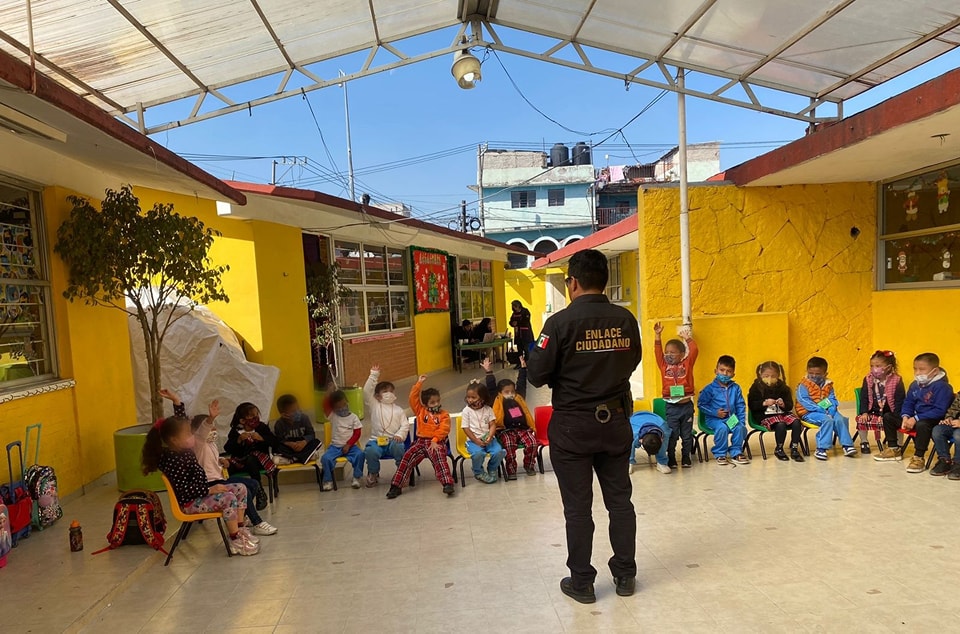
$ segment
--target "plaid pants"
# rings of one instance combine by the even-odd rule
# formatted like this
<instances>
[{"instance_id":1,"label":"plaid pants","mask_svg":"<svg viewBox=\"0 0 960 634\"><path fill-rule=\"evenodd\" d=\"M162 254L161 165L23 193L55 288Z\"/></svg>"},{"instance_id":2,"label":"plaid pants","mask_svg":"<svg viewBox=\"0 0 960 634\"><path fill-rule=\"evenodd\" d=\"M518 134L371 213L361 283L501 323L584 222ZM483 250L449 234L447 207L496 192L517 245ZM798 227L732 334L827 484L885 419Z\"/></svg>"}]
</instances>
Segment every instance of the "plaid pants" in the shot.
<instances>
[{"instance_id":1,"label":"plaid pants","mask_svg":"<svg viewBox=\"0 0 960 634\"><path fill-rule=\"evenodd\" d=\"M517 463L516 452L521 443L524 447L524 469L534 469L536 465L537 451L539 444L534 433L528 429L508 429L500 432L497 436L506 452L505 462L508 474L517 474Z\"/></svg>"},{"instance_id":2,"label":"plaid pants","mask_svg":"<svg viewBox=\"0 0 960 634\"><path fill-rule=\"evenodd\" d=\"M392 481L390 485L401 488L409 481L411 470L427 457L432 464L438 479L443 485L453 485L452 473L447 458L447 448L446 443L439 445L437 450L430 449L431 439L425 438L417 438L403 456Z\"/></svg>"}]
</instances>

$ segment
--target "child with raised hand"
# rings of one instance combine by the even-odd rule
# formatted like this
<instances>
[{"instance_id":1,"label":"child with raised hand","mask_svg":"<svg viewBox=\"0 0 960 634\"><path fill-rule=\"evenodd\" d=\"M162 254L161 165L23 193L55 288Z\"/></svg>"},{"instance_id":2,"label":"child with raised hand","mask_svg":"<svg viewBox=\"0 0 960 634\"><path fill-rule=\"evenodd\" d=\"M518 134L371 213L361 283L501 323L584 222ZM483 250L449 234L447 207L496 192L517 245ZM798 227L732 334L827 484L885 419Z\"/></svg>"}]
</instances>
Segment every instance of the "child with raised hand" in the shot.
<instances>
[{"instance_id":1,"label":"child with raised hand","mask_svg":"<svg viewBox=\"0 0 960 634\"><path fill-rule=\"evenodd\" d=\"M712 430L714 439L713 453L718 465L727 466L732 462L736 464L750 464L750 459L742 453L746 434L746 405L740 386L734 382L736 362L732 356L724 355L718 359L715 380L706 386L700 393L697 406L703 413L707 427Z\"/></svg>"},{"instance_id":2,"label":"child with raised hand","mask_svg":"<svg viewBox=\"0 0 960 634\"><path fill-rule=\"evenodd\" d=\"M828 364L826 359L816 356L808 359L806 375L797 388L796 410L802 421L817 427L815 459L823 461L828 460L827 451L833 445L835 433L837 435L846 457L855 457L857 453L848 426L849 420L838 412L839 405L832 382L828 377Z\"/></svg>"},{"instance_id":3,"label":"child with raised hand","mask_svg":"<svg viewBox=\"0 0 960 634\"><path fill-rule=\"evenodd\" d=\"M663 329L662 323L658 322L654 325L656 362L661 375L662 385L662 394L666 407L666 421L670 431L668 442L668 465L672 468L677 467L676 452L677 441L681 440L681 466L689 469L692 465L694 404L693 399L695 392L693 368L698 356L698 347L688 329L684 329L686 340L670 339L664 345L661 340Z\"/></svg>"},{"instance_id":4,"label":"child with raised hand","mask_svg":"<svg viewBox=\"0 0 960 634\"><path fill-rule=\"evenodd\" d=\"M870 454L870 434L876 434L878 438L880 430L884 430L886 446L874 459L878 461L899 460L901 456L898 432L901 422L901 412L905 396L904 382L898 372L897 360L893 352L888 350L876 350L870 358L870 372L864 379L860 391L856 424L861 439L860 448L862 454Z\"/></svg>"},{"instance_id":5,"label":"child with raised hand","mask_svg":"<svg viewBox=\"0 0 960 634\"><path fill-rule=\"evenodd\" d=\"M486 385L489 393L496 395L492 407L496 422L498 438L506 453L506 471L508 480L517 480L517 468L516 451L521 444L524 449L524 468L527 476L533 476L537 474L536 465L539 443L536 437L535 420L525 401L527 381L526 356L521 354L519 361L520 368L516 382L506 378L497 382L492 370L492 362L488 357L481 364L485 372Z\"/></svg>"},{"instance_id":6,"label":"child with raised hand","mask_svg":"<svg viewBox=\"0 0 960 634\"><path fill-rule=\"evenodd\" d=\"M439 391L434 388L422 388L427 376L421 375L411 390L409 397L409 404L415 415L416 425L416 439L403 456L386 497L391 500L401 495L403 485L408 482L411 470L426 457L431 461L438 479L443 486L443 493L451 497L455 492L452 474L447 458L448 447L447 442L450 429L450 416L443 408Z\"/></svg>"},{"instance_id":7,"label":"child with raised hand","mask_svg":"<svg viewBox=\"0 0 960 634\"><path fill-rule=\"evenodd\" d=\"M230 456L230 463L228 471L231 475L245 473L262 487L261 470L265 471L271 479L277 468L269 453L278 446L277 440L267 424L261 421L259 409L253 403L245 402L238 405L233 416L224 449Z\"/></svg>"},{"instance_id":8,"label":"child with raised hand","mask_svg":"<svg viewBox=\"0 0 960 634\"><path fill-rule=\"evenodd\" d=\"M318 459L321 452L322 442L318 439L312 423L307 415L300 408L297 398L290 394L284 394L277 399L277 407L280 417L275 421L273 432L277 439L277 445L274 450L275 460L284 461L288 464L297 463L305 464Z\"/></svg>"},{"instance_id":9,"label":"child with raised hand","mask_svg":"<svg viewBox=\"0 0 960 634\"><path fill-rule=\"evenodd\" d=\"M388 381L380 381L381 370L379 365L374 365L364 386L365 411L369 413L371 425L371 435L364 450L368 473L365 484L368 488L377 486L379 479L381 460L386 457L392 457L399 468L405 449L404 445L409 433L409 421L404 410L397 402L394 384Z\"/></svg>"},{"instance_id":10,"label":"child with raised hand","mask_svg":"<svg viewBox=\"0 0 960 634\"><path fill-rule=\"evenodd\" d=\"M208 484L207 477L194 452L196 438L191 429L191 422L181 414L158 420L148 432L142 452L142 468L145 475L160 470L169 480L175 499L170 501L179 505L185 514L221 512L230 536L230 549L235 554L247 556L258 554L260 545L254 542L243 527L247 505L247 489L241 484Z\"/></svg>"},{"instance_id":11,"label":"child with raised hand","mask_svg":"<svg viewBox=\"0 0 960 634\"><path fill-rule=\"evenodd\" d=\"M919 355L914 359L914 369L915 379L907 391L901 412L902 428L906 430L915 430L915 452L906 469L908 473L919 473L926 470L925 455L934 430L946 416L948 410L954 399L953 390L948 381L946 373L940 368L940 359L936 354L927 352Z\"/></svg>"},{"instance_id":12,"label":"child with raised hand","mask_svg":"<svg viewBox=\"0 0 960 634\"><path fill-rule=\"evenodd\" d=\"M331 428L331 440L330 445L321 457L323 480L322 491L329 491L333 489L334 469L338 458L345 457L353 467L352 488L357 489L361 487L360 479L363 475L363 468L365 460L364 454L357 445L362 431L362 423L356 414L351 411L346 395L342 390L335 390L326 397L323 404L324 410Z\"/></svg>"},{"instance_id":13,"label":"child with raised hand","mask_svg":"<svg viewBox=\"0 0 960 634\"><path fill-rule=\"evenodd\" d=\"M467 386L465 398L466 405L461 415L461 425L467 437L466 446L471 458L474 476L477 480L489 484L497 483L498 478L498 468L506 453L498 441L495 434L497 426L493 410L489 405L490 399L488 389L475 379ZM488 453L490 457L485 470L484 461Z\"/></svg>"},{"instance_id":14,"label":"child with raised hand","mask_svg":"<svg viewBox=\"0 0 960 634\"><path fill-rule=\"evenodd\" d=\"M932 471L930 475L939 476L946 475L951 480L960 480L960 394L958 394L948 409L942 422L933 429L932 435L936 452L939 458L938 463ZM950 459L950 445L952 441L954 449L954 458Z\"/></svg>"},{"instance_id":15,"label":"child with raised hand","mask_svg":"<svg viewBox=\"0 0 960 634\"><path fill-rule=\"evenodd\" d=\"M791 391L784 381L783 367L775 361L767 361L758 366L756 379L749 390L747 400L749 408L755 422L774 432L776 445L775 456L782 461L787 461L791 458L799 463L804 461L800 448L802 432L802 425L799 419L791 413L794 405ZM788 429L791 433L790 457L785 453L784 446Z\"/></svg>"}]
</instances>

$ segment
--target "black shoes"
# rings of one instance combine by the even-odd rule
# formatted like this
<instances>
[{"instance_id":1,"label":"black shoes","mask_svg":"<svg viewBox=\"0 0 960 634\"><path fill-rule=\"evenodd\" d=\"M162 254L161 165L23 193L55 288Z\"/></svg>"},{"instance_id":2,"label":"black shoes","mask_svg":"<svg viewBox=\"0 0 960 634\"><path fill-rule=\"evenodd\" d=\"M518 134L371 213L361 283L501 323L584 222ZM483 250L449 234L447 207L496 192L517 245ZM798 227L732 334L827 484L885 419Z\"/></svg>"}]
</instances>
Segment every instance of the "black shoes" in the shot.
<instances>
[{"instance_id":1,"label":"black shoes","mask_svg":"<svg viewBox=\"0 0 960 634\"><path fill-rule=\"evenodd\" d=\"M596 597L593 585L590 584L583 588L579 588L575 587L572 578L566 577L561 580L560 584L560 588L563 593L574 600L583 604L591 604L596 602Z\"/></svg>"},{"instance_id":2,"label":"black shoes","mask_svg":"<svg viewBox=\"0 0 960 634\"><path fill-rule=\"evenodd\" d=\"M444 494L448 495L449 496L453 496L455 492L455 487L451 484L448 484L444 485L442 490Z\"/></svg>"},{"instance_id":3,"label":"black shoes","mask_svg":"<svg viewBox=\"0 0 960 634\"><path fill-rule=\"evenodd\" d=\"M683 455L682 458L681 462L682 468L691 468L692 466L692 461L690 455Z\"/></svg>"},{"instance_id":4,"label":"black shoes","mask_svg":"<svg viewBox=\"0 0 960 634\"><path fill-rule=\"evenodd\" d=\"M933 476L944 476L948 474L953 468L954 464L952 461L948 460L939 459L936 465L929 473Z\"/></svg>"},{"instance_id":5,"label":"black shoes","mask_svg":"<svg viewBox=\"0 0 960 634\"><path fill-rule=\"evenodd\" d=\"M508 473L506 479L509 481L516 481L517 477L516 473Z\"/></svg>"},{"instance_id":6,"label":"black shoes","mask_svg":"<svg viewBox=\"0 0 960 634\"><path fill-rule=\"evenodd\" d=\"M804 462L803 456L799 449L799 446L796 444L792 444L791 447L790 458L797 462Z\"/></svg>"},{"instance_id":7,"label":"black shoes","mask_svg":"<svg viewBox=\"0 0 960 634\"><path fill-rule=\"evenodd\" d=\"M394 499L400 495L401 495L402 491L401 487L393 486L392 485L386 495L387 499Z\"/></svg>"},{"instance_id":8,"label":"black shoes","mask_svg":"<svg viewBox=\"0 0 960 634\"><path fill-rule=\"evenodd\" d=\"M267 494L261 486L257 488L255 496L255 507L257 511L262 511L266 509L268 504L268 498Z\"/></svg>"},{"instance_id":9,"label":"black shoes","mask_svg":"<svg viewBox=\"0 0 960 634\"><path fill-rule=\"evenodd\" d=\"M616 578L615 576L614 581L616 585L616 594L623 597L632 596L635 591L636 580L635 577L628 577Z\"/></svg>"},{"instance_id":10,"label":"black shoes","mask_svg":"<svg viewBox=\"0 0 960 634\"><path fill-rule=\"evenodd\" d=\"M861 442L860 447L860 453L866 455L867 455L871 454L871 450L869 442Z\"/></svg>"},{"instance_id":11,"label":"black shoes","mask_svg":"<svg viewBox=\"0 0 960 634\"><path fill-rule=\"evenodd\" d=\"M777 459L781 461L790 461L784 450L782 444L781 446L777 446L774 453Z\"/></svg>"}]
</instances>

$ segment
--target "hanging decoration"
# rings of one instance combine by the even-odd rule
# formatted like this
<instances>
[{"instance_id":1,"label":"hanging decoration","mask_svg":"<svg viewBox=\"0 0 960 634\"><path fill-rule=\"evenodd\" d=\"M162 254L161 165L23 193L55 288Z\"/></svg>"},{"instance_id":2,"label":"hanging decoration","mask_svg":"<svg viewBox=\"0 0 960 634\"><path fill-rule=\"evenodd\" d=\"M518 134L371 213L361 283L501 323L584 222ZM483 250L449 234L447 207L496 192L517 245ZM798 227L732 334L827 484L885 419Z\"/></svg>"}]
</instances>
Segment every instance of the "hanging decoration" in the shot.
<instances>
[{"instance_id":1,"label":"hanging decoration","mask_svg":"<svg viewBox=\"0 0 960 634\"><path fill-rule=\"evenodd\" d=\"M907 192L904 204L904 209L907 222L914 222L918 220L918 195L916 189L912 189Z\"/></svg>"},{"instance_id":2,"label":"hanging decoration","mask_svg":"<svg viewBox=\"0 0 960 634\"><path fill-rule=\"evenodd\" d=\"M941 215L947 212L949 205L950 196L949 179L946 171L941 171L938 176L936 183L937 187L937 198L938 210Z\"/></svg>"},{"instance_id":3,"label":"hanging decoration","mask_svg":"<svg viewBox=\"0 0 960 634\"><path fill-rule=\"evenodd\" d=\"M944 248L941 256L942 260L941 264L943 269L948 270L951 268L951 264L952 254L947 248Z\"/></svg>"},{"instance_id":4,"label":"hanging decoration","mask_svg":"<svg viewBox=\"0 0 960 634\"><path fill-rule=\"evenodd\" d=\"M907 259L907 255L905 251L900 251L898 254L898 269L901 274L902 275L906 273L908 269Z\"/></svg>"},{"instance_id":5,"label":"hanging decoration","mask_svg":"<svg viewBox=\"0 0 960 634\"><path fill-rule=\"evenodd\" d=\"M417 247L411 247L411 254L415 296L414 308L416 313L445 312L450 311L450 293L448 273L448 253L441 251Z\"/></svg>"}]
</instances>

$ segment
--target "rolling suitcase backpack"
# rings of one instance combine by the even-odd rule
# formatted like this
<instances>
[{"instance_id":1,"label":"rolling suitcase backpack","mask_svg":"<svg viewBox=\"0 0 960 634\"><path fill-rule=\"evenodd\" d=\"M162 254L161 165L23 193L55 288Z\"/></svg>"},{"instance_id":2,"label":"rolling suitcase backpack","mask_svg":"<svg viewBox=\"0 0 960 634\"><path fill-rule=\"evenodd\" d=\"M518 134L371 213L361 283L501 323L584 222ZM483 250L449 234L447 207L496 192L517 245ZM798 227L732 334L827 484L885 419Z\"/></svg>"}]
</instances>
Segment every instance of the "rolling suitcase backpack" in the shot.
<instances>
[{"instance_id":1,"label":"rolling suitcase backpack","mask_svg":"<svg viewBox=\"0 0 960 634\"><path fill-rule=\"evenodd\" d=\"M34 503L32 511L32 525L35 530L42 530L50 526L62 517L62 510L59 503L57 488L57 478L53 467L39 465L39 454L41 423L26 427L26 451L29 456L30 437L32 429L36 429L36 446L34 452L33 464L27 468L24 477L24 483L29 494Z\"/></svg>"},{"instance_id":2,"label":"rolling suitcase backpack","mask_svg":"<svg viewBox=\"0 0 960 634\"><path fill-rule=\"evenodd\" d=\"M33 501L23 483L23 461L22 442L14 441L6 446L8 460L9 484L0 488L0 497L8 509L12 544L15 548L20 540L29 536L31 528ZM14 447L17 451L20 463L19 474L19 480L15 480L12 459Z\"/></svg>"}]
</instances>

